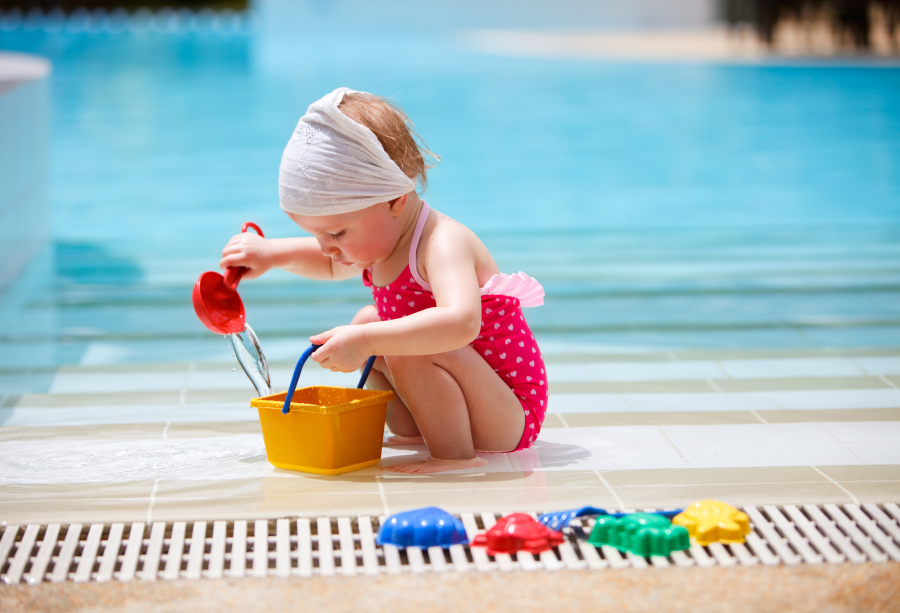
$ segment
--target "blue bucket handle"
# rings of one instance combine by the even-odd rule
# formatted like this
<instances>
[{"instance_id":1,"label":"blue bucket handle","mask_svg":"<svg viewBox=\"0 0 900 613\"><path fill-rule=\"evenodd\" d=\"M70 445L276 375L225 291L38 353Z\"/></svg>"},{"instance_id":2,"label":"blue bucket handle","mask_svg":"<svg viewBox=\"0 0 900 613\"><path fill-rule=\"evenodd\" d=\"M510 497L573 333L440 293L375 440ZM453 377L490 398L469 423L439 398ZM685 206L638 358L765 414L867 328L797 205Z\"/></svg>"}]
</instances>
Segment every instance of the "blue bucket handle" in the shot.
<instances>
[{"instance_id":1,"label":"blue bucket handle","mask_svg":"<svg viewBox=\"0 0 900 613\"><path fill-rule=\"evenodd\" d=\"M290 405L297 386L300 374L305 363L312 354L322 346L313 344L301 356L295 368L282 411L283 414L288 414L290 410ZM374 363L376 356L371 356L367 361L361 377L357 386L358 389L362 389L369 375Z\"/></svg>"}]
</instances>

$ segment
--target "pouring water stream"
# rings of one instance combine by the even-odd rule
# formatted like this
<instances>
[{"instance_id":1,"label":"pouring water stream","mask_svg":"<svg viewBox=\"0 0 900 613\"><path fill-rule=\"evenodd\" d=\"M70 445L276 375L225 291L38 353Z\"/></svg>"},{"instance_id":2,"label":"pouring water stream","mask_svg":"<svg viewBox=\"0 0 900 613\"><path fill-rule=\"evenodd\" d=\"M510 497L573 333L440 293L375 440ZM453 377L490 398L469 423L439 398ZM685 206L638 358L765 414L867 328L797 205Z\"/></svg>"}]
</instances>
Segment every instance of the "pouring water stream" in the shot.
<instances>
[{"instance_id":1,"label":"pouring water stream","mask_svg":"<svg viewBox=\"0 0 900 613\"><path fill-rule=\"evenodd\" d=\"M225 335L234 351L235 356L260 397L267 396L273 394L268 366L257 336L248 323L243 331Z\"/></svg>"}]
</instances>

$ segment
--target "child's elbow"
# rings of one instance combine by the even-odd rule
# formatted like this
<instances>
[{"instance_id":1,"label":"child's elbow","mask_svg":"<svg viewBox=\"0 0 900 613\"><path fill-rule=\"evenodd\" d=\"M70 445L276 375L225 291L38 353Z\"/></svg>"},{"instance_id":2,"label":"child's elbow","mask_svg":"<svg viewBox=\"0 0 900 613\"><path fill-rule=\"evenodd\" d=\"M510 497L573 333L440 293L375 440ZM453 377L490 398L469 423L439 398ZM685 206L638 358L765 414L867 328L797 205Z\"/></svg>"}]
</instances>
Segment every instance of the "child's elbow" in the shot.
<instances>
[{"instance_id":1,"label":"child's elbow","mask_svg":"<svg viewBox=\"0 0 900 613\"><path fill-rule=\"evenodd\" d=\"M480 332L481 328L481 312L473 315L468 315L461 320L460 325L460 333L463 337L464 345L469 344L475 340Z\"/></svg>"}]
</instances>

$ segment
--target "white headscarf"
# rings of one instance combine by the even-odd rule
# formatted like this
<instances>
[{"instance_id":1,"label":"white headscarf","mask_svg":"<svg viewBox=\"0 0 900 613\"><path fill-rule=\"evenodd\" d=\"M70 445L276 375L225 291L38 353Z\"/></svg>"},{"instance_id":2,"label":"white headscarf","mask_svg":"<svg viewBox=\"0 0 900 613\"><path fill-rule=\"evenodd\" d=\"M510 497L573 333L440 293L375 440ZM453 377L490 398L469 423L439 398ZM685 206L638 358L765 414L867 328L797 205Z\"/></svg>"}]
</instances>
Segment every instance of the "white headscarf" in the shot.
<instances>
[{"instance_id":1,"label":"white headscarf","mask_svg":"<svg viewBox=\"0 0 900 613\"><path fill-rule=\"evenodd\" d=\"M306 113L300 120L283 154L279 176L279 195L281 208L288 212L313 216L331 215L355 211L401 196L415 190L415 182L407 176L387 154L375 135L371 130L346 116L337 108L345 93L357 93L347 88L339 88L310 105Z\"/></svg>"}]
</instances>

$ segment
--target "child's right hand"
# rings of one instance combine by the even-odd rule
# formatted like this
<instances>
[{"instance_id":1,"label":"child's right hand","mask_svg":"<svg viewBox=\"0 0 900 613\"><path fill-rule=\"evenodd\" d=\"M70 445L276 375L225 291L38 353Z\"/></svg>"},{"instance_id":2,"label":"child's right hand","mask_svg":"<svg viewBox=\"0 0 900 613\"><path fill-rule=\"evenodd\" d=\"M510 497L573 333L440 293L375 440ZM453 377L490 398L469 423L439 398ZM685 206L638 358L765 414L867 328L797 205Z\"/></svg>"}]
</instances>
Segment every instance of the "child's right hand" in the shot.
<instances>
[{"instance_id":1,"label":"child's right hand","mask_svg":"<svg viewBox=\"0 0 900 613\"><path fill-rule=\"evenodd\" d=\"M232 237L223 250L219 266L223 270L229 267L245 267L249 269L242 278L247 279L257 278L275 266L274 259L274 251L271 247L270 241L251 232L245 232Z\"/></svg>"}]
</instances>

